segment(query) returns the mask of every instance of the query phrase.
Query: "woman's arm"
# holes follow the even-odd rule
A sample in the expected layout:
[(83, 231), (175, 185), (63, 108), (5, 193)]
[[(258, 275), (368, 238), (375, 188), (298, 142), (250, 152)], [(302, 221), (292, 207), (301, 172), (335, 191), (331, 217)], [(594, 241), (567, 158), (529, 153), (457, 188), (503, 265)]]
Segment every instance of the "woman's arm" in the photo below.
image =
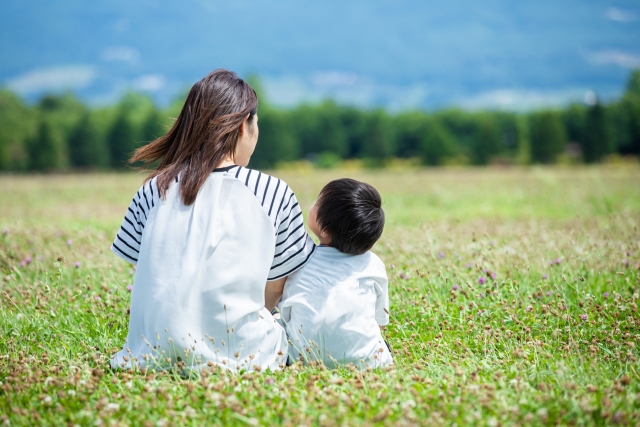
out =
[(267, 281), (265, 289), (265, 306), (270, 312), (274, 309), (282, 296), (284, 287), (287, 277), (285, 277), (271, 281)]

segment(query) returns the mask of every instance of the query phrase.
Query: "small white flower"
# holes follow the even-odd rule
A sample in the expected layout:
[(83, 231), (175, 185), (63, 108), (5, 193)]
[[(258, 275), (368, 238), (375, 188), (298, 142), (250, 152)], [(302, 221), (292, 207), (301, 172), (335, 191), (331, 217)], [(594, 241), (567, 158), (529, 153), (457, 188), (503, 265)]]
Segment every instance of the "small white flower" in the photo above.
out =
[(108, 403), (105, 407), (105, 411), (108, 412), (117, 412), (120, 408), (119, 404), (118, 403), (110, 402), (112, 403)]
[(193, 408), (187, 405), (184, 409), (184, 412), (187, 417), (195, 417), (197, 414), (196, 410)]

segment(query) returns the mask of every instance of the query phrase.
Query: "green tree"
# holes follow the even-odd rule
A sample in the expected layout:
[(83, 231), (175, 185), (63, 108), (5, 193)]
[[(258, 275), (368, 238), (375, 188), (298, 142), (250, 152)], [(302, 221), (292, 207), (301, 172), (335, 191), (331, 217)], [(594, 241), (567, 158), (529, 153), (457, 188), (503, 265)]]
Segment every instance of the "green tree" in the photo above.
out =
[(531, 147), (528, 123), (527, 117), (523, 115), (519, 115), (516, 120), (517, 132), (517, 145), (515, 155), (515, 160), (517, 164), (523, 165), (531, 163)]
[(16, 95), (5, 90), (0, 90), (0, 170), (24, 170), (28, 165), (28, 155), (27, 148), (25, 143), (32, 129), (36, 126), (37, 120), (34, 110), (25, 105)]
[(258, 169), (274, 167), (279, 162), (291, 161), (299, 158), (300, 154), (300, 150), (299, 143), (293, 130), (291, 115), (285, 111), (280, 111), (266, 107), (261, 109), (258, 116), (259, 134), (259, 138), (254, 152), (251, 158), (251, 166)]
[(434, 166), (443, 164), (446, 158), (455, 155), (455, 141), (445, 127), (440, 124), (437, 120), (432, 119), (425, 123), (419, 143), (420, 155), (424, 164)]
[(358, 158), (363, 156), (363, 150), (366, 143), (367, 111), (353, 107), (340, 107), (339, 116), (340, 114), (341, 125), (346, 135), (346, 140), (347, 148), (345, 157), (350, 158)]
[(549, 111), (543, 111), (534, 113), (529, 116), (529, 127), (531, 147), (532, 161), (540, 163), (553, 163), (558, 155), (562, 153), (565, 149), (567, 141), (565, 129), (560, 116), (557, 112)]
[(164, 120), (162, 114), (153, 106), (152, 106), (142, 124), (141, 129), (141, 140), (143, 144), (149, 143), (164, 135), (167, 131), (165, 124), (166, 120)]
[(421, 141), (429, 126), (433, 124), (431, 119), (424, 112), (405, 112), (396, 116), (394, 122), (396, 141), (396, 155), (403, 158), (417, 157), (421, 157)]
[(29, 169), (36, 171), (49, 171), (60, 167), (60, 146), (54, 134), (53, 127), (47, 118), (42, 118), (39, 123), (37, 129), (36, 134), (29, 138), (27, 143), (29, 159)]
[[(620, 151), (624, 154), (631, 154), (640, 155), (640, 69), (632, 72), (627, 85), (626, 90), (620, 103), (620, 113), (623, 119), (621, 123), (624, 134), (618, 137)], [(620, 132), (619, 128), (615, 129)]]
[(86, 113), (86, 107), (71, 93), (56, 95), (46, 95), (41, 98), (36, 108), (37, 115), (46, 122), (52, 136), (52, 140), (55, 145), (56, 158), (54, 168), (59, 169), (65, 168), (69, 166), (69, 155), (68, 142), (70, 136), (82, 115)]
[(449, 131), (442, 123), (442, 116), (431, 117), (424, 112), (407, 112), (399, 114), (395, 120), (395, 131), (397, 151), (397, 155), (401, 157), (420, 157), (422, 161), (425, 165), (435, 166), (443, 164), (447, 158), (456, 156), (459, 152), (455, 140)]
[(39, 102), (37, 106), (38, 113), (48, 117), (51, 125), (65, 142), (79, 120), (85, 114), (87, 107), (71, 93), (67, 93), (59, 95), (45, 95)]
[(136, 149), (154, 139), (155, 134), (161, 133), (160, 127), (163, 123), (162, 115), (156, 115), (154, 103), (149, 97), (135, 93), (127, 93), (122, 98), (115, 110), (113, 120), (107, 132), (107, 138), (111, 159), (112, 167), (122, 168)]
[(517, 113), (505, 112), (491, 112), (487, 113), (496, 123), (500, 130), (500, 154), (513, 156), (516, 153), (519, 136), (518, 117)]
[(598, 102), (589, 109), (587, 114), (585, 130), (582, 143), (582, 152), (585, 163), (593, 163), (602, 160), (602, 158), (611, 153), (613, 149), (609, 132), (607, 119), (605, 115), (605, 108)]
[(573, 103), (562, 112), (562, 118), (563, 124), (566, 130), (568, 141), (582, 143), (585, 135), (585, 128), (587, 121), (587, 109), (583, 104)]
[(277, 109), (270, 104), (259, 78), (255, 75), (250, 75), (246, 80), (256, 92), (259, 101), (258, 112), (259, 139), (250, 162), (250, 167), (260, 169), (275, 167), (280, 162), (285, 162), (298, 159), (301, 153), (299, 140), (298, 140), (292, 112)]
[(78, 122), (68, 138), (69, 158), (71, 166), (83, 168), (90, 167), (105, 167), (109, 166), (109, 153), (103, 139), (99, 133), (91, 118), (91, 114), (87, 111)]
[(491, 115), (486, 115), (478, 118), (477, 129), (472, 140), (471, 151), (471, 161), (477, 165), (484, 165), (488, 164), (491, 158), (499, 154), (502, 150), (503, 146), (500, 128), (496, 120)]
[(362, 157), (373, 160), (375, 164), (380, 164), (387, 158), (392, 156), (394, 152), (394, 143), (389, 116), (382, 110), (375, 110), (370, 113), (367, 118), (364, 130), (364, 138), (362, 150)]
[(347, 144), (347, 136), (341, 121), (339, 107), (332, 101), (326, 101), (318, 105), (303, 105), (294, 110), (292, 113), (294, 119), (293, 123), (296, 132), (296, 136), (300, 142), (301, 152), (303, 156), (325, 152), (332, 152), (343, 158), (347, 153), (349, 148)]
[(121, 168), (125, 166), (128, 160), (137, 146), (136, 140), (137, 138), (137, 132), (129, 116), (129, 109), (120, 107), (116, 117), (107, 135), (107, 142), (109, 149), (111, 166), (115, 168)]

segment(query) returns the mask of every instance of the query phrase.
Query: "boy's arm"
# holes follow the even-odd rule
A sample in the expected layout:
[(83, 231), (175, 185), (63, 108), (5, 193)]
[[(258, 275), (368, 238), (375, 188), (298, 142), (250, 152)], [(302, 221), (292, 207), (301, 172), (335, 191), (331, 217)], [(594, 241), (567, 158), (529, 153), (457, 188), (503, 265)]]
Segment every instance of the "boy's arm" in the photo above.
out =
[(376, 276), (378, 277), (374, 277), (376, 294), (377, 295), (375, 307), (375, 319), (382, 330), (389, 322), (389, 304), (388, 283), (388, 279), (384, 265), (381, 261), (379, 261), (378, 270)]
[(285, 277), (271, 281), (266, 282), (265, 293), (265, 307), (271, 312), (276, 306), (278, 302), (282, 296), (284, 287), (287, 277)]
[(383, 329), (389, 322), (389, 308), (388, 285), (388, 281), (385, 276), (385, 278), (376, 278), (375, 284), (377, 293), (376, 304), (375, 318), (379, 326)]
[(369, 270), (374, 283), (374, 287), (376, 294), (376, 310), (375, 315), (376, 321), (382, 330), (383, 328), (389, 324), (389, 279), (387, 275), (387, 271), (382, 260), (373, 253), (371, 253), (371, 263), (369, 266)]

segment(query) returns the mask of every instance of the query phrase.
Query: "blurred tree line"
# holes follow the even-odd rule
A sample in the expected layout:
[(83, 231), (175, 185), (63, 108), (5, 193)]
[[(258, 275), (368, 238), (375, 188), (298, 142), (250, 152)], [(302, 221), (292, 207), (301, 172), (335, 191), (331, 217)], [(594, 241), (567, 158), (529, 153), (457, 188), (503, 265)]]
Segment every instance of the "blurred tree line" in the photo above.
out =
[[(307, 158), (320, 167), (332, 167), (344, 159), (361, 159), (369, 166), (383, 166), (390, 158), (415, 158), (425, 165), (510, 163), (517, 164), (567, 162), (597, 162), (612, 154), (640, 156), (640, 69), (632, 72), (623, 95), (619, 100), (604, 105), (597, 101), (594, 105), (573, 104), (563, 109), (535, 111), (527, 114), (496, 111), (471, 112), (451, 109), (433, 112), (413, 111), (391, 114), (381, 109), (366, 110), (337, 104), (331, 101), (284, 110), (268, 105), (256, 80), (252, 82), (260, 97), (259, 117), (260, 137), (250, 165), (256, 168), (268, 168), (284, 162)], [(35, 105), (28, 105), (9, 91), (0, 91), (0, 171), (43, 171), (77, 169), (121, 169), (136, 148), (155, 139), (166, 131), (180, 111), (182, 102), (178, 101), (162, 111), (148, 97), (132, 93), (126, 94), (116, 106), (90, 108), (70, 94), (45, 96)]]

